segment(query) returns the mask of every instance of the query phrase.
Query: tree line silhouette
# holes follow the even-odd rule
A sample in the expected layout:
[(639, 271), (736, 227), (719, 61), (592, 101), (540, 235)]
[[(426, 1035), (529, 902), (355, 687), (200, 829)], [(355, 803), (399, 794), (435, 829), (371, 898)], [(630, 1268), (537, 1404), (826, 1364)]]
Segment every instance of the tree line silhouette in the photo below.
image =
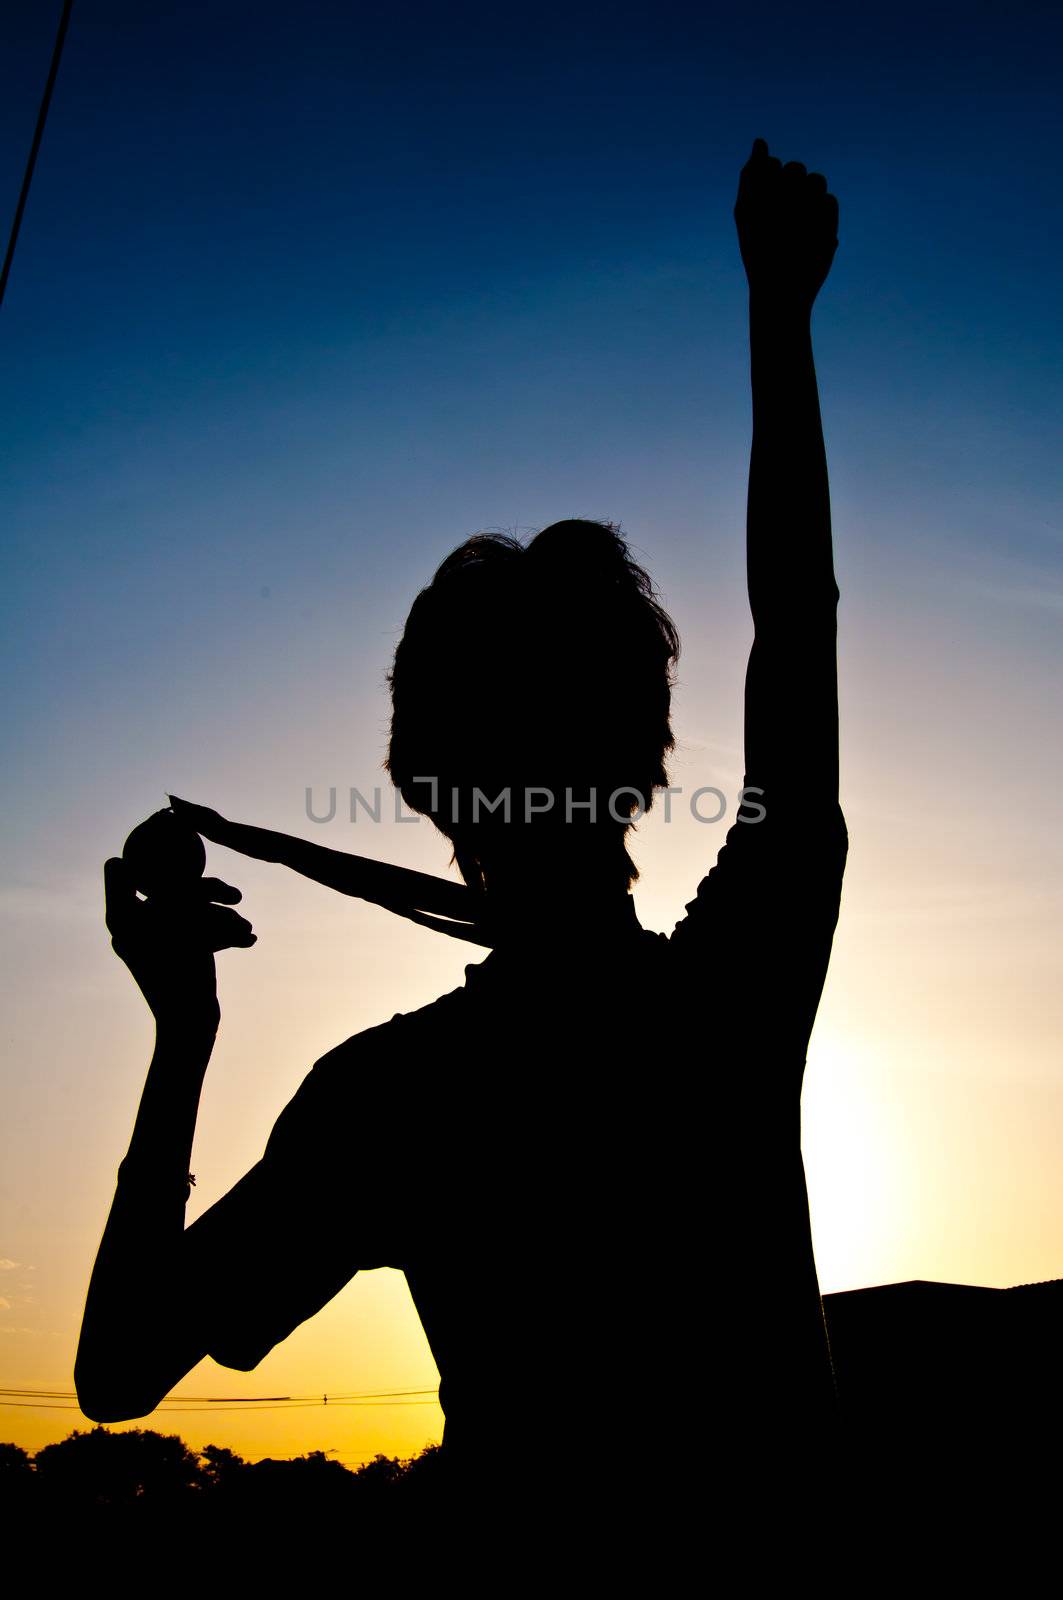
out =
[(11, 1527), (27, 1517), (63, 1522), (84, 1513), (117, 1524), (160, 1515), (170, 1522), (196, 1521), (197, 1513), (284, 1513), (343, 1514), (345, 1523), (376, 1519), (392, 1506), (413, 1507), (435, 1485), (440, 1447), (431, 1444), (409, 1459), (379, 1455), (353, 1470), (319, 1449), (295, 1458), (248, 1461), (229, 1448), (210, 1443), (197, 1452), (179, 1436), (146, 1429), (115, 1431), (101, 1425), (88, 1430), (74, 1429), (65, 1439), (42, 1447), (33, 1455), (14, 1443), (0, 1443), (0, 1513)]

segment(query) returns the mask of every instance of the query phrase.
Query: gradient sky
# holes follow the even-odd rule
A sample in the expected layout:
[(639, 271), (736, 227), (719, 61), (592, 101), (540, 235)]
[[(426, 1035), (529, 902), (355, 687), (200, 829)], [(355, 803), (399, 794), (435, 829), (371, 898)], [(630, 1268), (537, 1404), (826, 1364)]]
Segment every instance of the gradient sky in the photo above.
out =
[[(916, 1277), (1000, 1285), (1063, 1275), (1063, 1074), (1059, 972), (1063, 514), (1058, 493), (1061, 35), (1055, 5), (593, 5), (77, 3), (0, 326), (4, 537), (3, 962), (7, 976), (0, 1216), (0, 1385), (69, 1391), (84, 1294), (150, 1055), (152, 1022), (103, 930), (102, 862), (171, 790), (240, 818), (436, 873), (449, 853), (431, 827), (344, 821), (343, 793), (385, 784), (386, 670), (410, 600), (447, 552), (477, 528), (531, 530), (568, 515), (617, 519), (654, 575), (683, 635), (673, 783), (738, 791), (746, 620), (742, 541), (749, 434), (744, 282), (730, 210), (752, 139), (826, 174), (841, 207), (840, 249), (814, 318), (841, 591), (842, 797), (852, 841), (841, 918), (806, 1075), (804, 1146), (823, 1291)], [(471, 950), (269, 868), (213, 849), (210, 868), (242, 886), (259, 945), (220, 958), (223, 1026), (202, 1103), (190, 1221), (243, 1175), (312, 1062), (344, 1037), (459, 985)], [(250, 1375), (201, 1364), (178, 1389), (195, 1397), (431, 1389), (436, 1371), (399, 1274), (363, 1274)], [(156, 1416), (151, 1424), (260, 1456), (329, 1447), (349, 1463), (439, 1438), (439, 1408), (418, 1403)], [(12, 0), (0, 21), (0, 201), (12, 213), (61, 6)], [(644, 926), (671, 930), (724, 838), (681, 803), (641, 824), (636, 905)], [(0, 1409), (0, 1435), (34, 1448), (85, 1422), (74, 1409)], [(500, 1441), (526, 1427), (518, 1374), (499, 1402)], [(311, 823), (304, 791), (341, 790), (336, 821)], [(405, 1147), (400, 1127), (352, 1129), (352, 1142), (390, 1140), (401, 1182)], [(710, 1028), (690, 1080), (709, 1084), (717, 1069)]]

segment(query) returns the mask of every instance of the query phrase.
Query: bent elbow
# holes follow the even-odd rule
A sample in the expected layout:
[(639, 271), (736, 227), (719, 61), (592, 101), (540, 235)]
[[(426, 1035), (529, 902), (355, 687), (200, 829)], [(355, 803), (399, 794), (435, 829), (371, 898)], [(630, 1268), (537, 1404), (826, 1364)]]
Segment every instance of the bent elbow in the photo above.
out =
[(119, 1387), (88, 1385), (74, 1379), (79, 1409), (89, 1420), (99, 1424), (108, 1424), (140, 1419), (147, 1416), (156, 1409), (161, 1397), (150, 1397), (131, 1391), (124, 1391)]
[(85, 1399), (79, 1391), (78, 1400), (79, 1409), (83, 1415), (96, 1424), (110, 1424), (139, 1419), (149, 1414), (148, 1410), (113, 1403), (91, 1396)]
[(74, 1371), (75, 1390), (79, 1408), (86, 1417), (97, 1423), (115, 1423), (143, 1418), (155, 1410), (167, 1391), (145, 1381), (143, 1377), (127, 1370), (119, 1372), (109, 1365), (89, 1360), (79, 1352)]

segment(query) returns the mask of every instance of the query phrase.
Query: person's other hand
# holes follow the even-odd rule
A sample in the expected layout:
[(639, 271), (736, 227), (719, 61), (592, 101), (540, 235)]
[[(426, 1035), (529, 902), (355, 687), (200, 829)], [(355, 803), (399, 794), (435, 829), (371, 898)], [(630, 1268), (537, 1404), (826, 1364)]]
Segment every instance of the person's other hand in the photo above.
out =
[(752, 295), (763, 301), (775, 301), (809, 311), (830, 269), (838, 243), (838, 201), (827, 189), (827, 179), (820, 173), (809, 173), (799, 161), (784, 163), (770, 155), (765, 140), (755, 139), (751, 155), (742, 170), (734, 213), (743, 261)]
[(231, 907), (241, 899), (240, 891), (216, 878), (193, 879), (187, 895), (140, 899), (128, 863), (116, 856), (105, 863), (106, 926), (112, 937), (112, 948), (130, 970), (158, 1023), (185, 1028), (217, 1027), (220, 1015), (216, 984), (215, 952), (230, 947), (249, 947), (257, 941), (249, 922)]

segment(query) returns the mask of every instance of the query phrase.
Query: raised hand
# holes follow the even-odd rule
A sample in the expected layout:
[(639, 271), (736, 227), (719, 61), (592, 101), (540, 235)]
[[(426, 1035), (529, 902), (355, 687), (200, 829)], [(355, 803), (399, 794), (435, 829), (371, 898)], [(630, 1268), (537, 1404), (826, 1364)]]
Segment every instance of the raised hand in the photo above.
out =
[(826, 178), (795, 161), (784, 163), (770, 155), (765, 140), (755, 139), (750, 157), (741, 172), (734, 214), (741, 252), (752, 297), (809, 312), (830, 269), (838, 243), (838, 201), (828, 190)]
[(217, 1026), (219, 1014), (216, 985), (215, 952), (230, 947), (249, 947), (257, 941), (249, 922), (230, 907), (241, 899), (240, 891), (216, 878), (192, 878), (185, 893), (138, 897), (134, 869), (126, 860), (116, 857), (105, 862), (106, 925), (112, 936), (112, 947), (132, 973), (158, 1023), (165, 1026), (192, 1027)]

